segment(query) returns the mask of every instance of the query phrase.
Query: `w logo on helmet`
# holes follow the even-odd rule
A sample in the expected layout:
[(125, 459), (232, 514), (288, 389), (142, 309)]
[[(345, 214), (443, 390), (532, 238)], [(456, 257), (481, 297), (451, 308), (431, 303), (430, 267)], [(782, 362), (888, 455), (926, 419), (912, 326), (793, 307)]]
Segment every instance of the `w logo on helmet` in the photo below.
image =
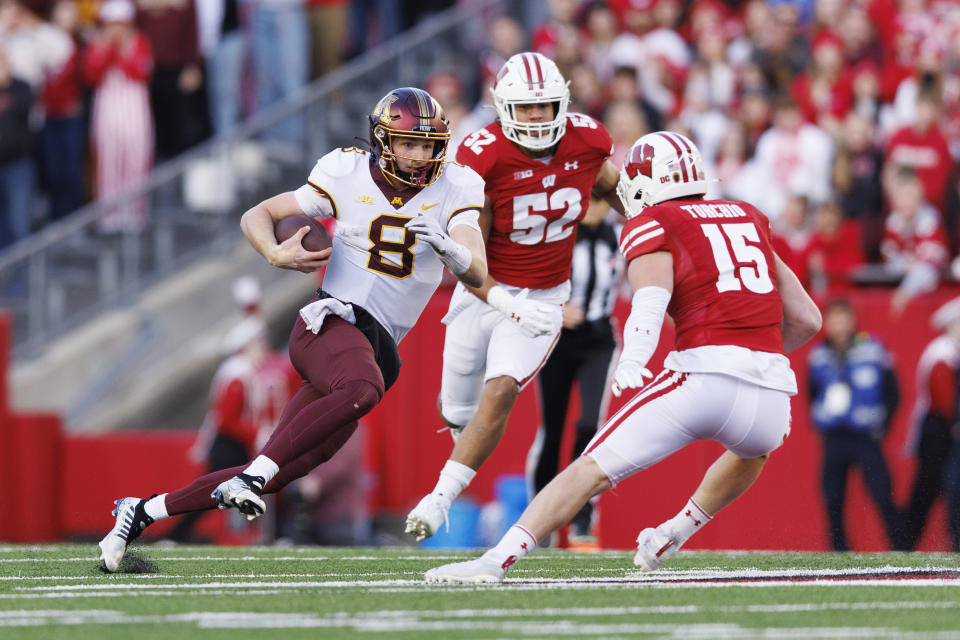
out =
[(624, 169), (630, 179), (642, 174), (652, 179), (652, 163), (654, 155), (654, 146), (645, 143), (644, 144), (635, 146), (631, 149), (629, 157)]

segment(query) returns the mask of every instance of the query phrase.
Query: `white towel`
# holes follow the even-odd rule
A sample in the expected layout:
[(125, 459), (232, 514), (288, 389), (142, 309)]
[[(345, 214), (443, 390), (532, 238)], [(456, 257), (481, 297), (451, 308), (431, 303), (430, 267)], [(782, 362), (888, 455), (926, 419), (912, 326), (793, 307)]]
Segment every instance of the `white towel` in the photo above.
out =
[(339, 317), (353, 324), (356, 324), (356, 318), (352, 305), (344, 303), (334, 298), (325, 298), (311, 303), (300, 309), (300, 315), (303, 319), (308, 329), (316, 335), (322, 327), (325, 318), (331, 314)]

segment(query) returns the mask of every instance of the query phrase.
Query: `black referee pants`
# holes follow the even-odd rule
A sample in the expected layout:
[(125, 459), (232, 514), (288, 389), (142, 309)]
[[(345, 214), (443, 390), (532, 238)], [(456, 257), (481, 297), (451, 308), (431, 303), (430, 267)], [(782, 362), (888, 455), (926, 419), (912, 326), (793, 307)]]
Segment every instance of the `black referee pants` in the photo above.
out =
[(890, 544), (894, 549), (903, 550), (904, 544), (901, 517), (893, 502), (890, 474), (879, 443), (871, 435), (842, 429), (823, 433), (823, 444), (822, 490), (826, 506), (833, 548), (838, 551), (848, 550), (843, 519), (843, 510), (847, 489), (848, 476), (853, 469), (859, 467), (870, 494), (885, 523)]

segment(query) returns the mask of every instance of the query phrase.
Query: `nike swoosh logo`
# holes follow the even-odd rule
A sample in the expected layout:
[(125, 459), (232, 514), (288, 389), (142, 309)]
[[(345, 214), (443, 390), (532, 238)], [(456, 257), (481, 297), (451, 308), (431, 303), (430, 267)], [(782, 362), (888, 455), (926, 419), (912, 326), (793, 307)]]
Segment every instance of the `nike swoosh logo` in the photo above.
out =
[(421, 206), (422, 211), (423, 210), (427, 210), (438, 205), (440, 203), (435, 203), (433, 204), (427, 205), (425, 204)]

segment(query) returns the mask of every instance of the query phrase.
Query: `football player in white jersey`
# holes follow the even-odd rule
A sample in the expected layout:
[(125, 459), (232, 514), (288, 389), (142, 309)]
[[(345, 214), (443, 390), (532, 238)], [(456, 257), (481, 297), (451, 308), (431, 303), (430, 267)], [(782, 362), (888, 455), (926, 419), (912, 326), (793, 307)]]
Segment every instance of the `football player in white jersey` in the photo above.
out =
[[(290, 338), (290, 360), (304, 379), (301, 387), (287, 405), (272, 436), (251, 463), (202, 476), (186, 487), (146, 499), (124, 498), (116, 501), (116, 525), (100, 543), (105, 570), (115, 572), (128, 546), (149, 524), (172, 515), (210, 509), (235, 507), (252, 519), (264, 513), (263, 493), (275, 492), (332, 457), (355, 431), (358, 419), (370, 411), (398, 376), (400, 363), (396, 345), (414, 324), (440, 282), (444, 266), (466, 284), (480, 286), (488, 271), (478, 217), (483, 201), (483, 181), (473, 170), (445, 161), (450, 132), (441, 106), (424, 90), (406, 87), (391, 91), (379, 101), (370, 117), (371, 153), (354, 148), (336, 149), (319, 160), (302, 188), (274, 196), (246, 211), (240, 224), (251, 245), (275, 267), (311, 272), (328, 267), (316, 300), (301, 309)], [(274, 237), (274, 224), (284, 217), (301, 214), (338, 219), (332, 247), (315, 253), (300, 245), (306, 226), (281, 244)]]
[(592, 195), (623, 211), (615, 192), (619, 172), (609, 159), (613, 142), (603, 125), (586, 115), (567, 112), (570, 90), (555, 63), (540, 54), (527, 52), (514, 55), (501, 67), (493, 93), (499, 121), (468, 135), (457, 152), (457, 161), (476, 170), (485, 180), (485, 205), (480, 218), (485, 232), (489, 275), (484, 286), (473, 289), (457, 286), (447, 315), (440, 402), (441, 417), (457, 440), (433, 491), (425, 496), (408, 515), (406, 531), (420, 540), (433, 535), (444, 522), (452, 501), (465, 489), (501, 438), (517, 396), (542, 367), (559, 338), (563, 305), (570, 296), (570, 271), (578, 221), (584, 217)]

